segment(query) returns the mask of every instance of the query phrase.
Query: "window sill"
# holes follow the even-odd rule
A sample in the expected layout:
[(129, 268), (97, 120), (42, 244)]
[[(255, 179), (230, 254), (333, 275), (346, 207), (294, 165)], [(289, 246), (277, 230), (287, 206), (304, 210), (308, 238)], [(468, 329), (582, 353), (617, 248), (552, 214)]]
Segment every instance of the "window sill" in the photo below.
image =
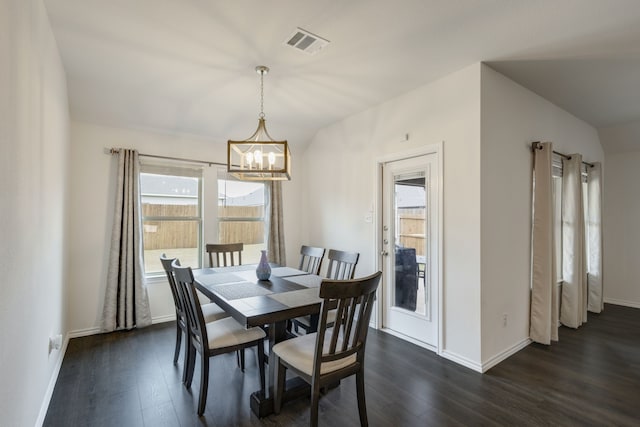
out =
[(153, 275), (145, 276), (144, 278), (144, 282), (146, 285), (150, 285), (159, 283), (163, 283), (165, 284), (167, 283), (167, 279), (165, 275), (157, 274), (159, 275)]

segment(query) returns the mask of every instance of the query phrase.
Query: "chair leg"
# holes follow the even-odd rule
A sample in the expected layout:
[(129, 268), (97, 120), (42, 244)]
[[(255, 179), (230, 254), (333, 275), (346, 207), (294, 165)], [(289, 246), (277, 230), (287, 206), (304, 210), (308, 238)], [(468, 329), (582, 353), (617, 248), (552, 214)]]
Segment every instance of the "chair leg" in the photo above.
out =
[(286, 368), (280, 361), (280, 359), (277, 355), (275, 358), (275, 369), (276, 383), (275, 387), (274, 408), (274, 413), (279, 414), (281, 409), (283, 397), (285, 390)]
[[(176, 322), (176, 342), (174, 354), (173, 364), (176, 365), (177, 363), (180, 351), (181, 344), (182, 338), (182, 330), (177, 320)], [(185, 356), (185, 360), (186, 362), (186, 358)]]
[(192, 362), (191, 357), (192, 348), (189, 341), (188, 336), (185, 339), (185, 344), (183, 370), (182, 383), (186, 385), (188, 377)]
[(317, 384), (312, 384), (311, 389), (311, 397), (310, 420), (310, 427), (318, 427), (318, 410), (320, 394), (320, 389), (319, 384), (315, 383)]
[(365, 392), (364, 381), (364, 372), (362, 369), (356, 373), (358, 407), (361, 426), (368, 426), (368, 422), (366, 408)]
[(264, 396), (266, 386), (265, 381), (265, 363), (264, 344), (262, 340), (257, 343), (257, 357), (259, 370), (261, 391)]
[(192, 382), (195, 368), (195, 359), (197, 351), (194, 347), (190, 345), (190, 348), (188, 354), (187, 371), (186, 373), (185, 386), (187, 389), (191, 387)]
[(201, 366), (200, 392), (198, 406), (198, 415), (201, 416), (204, 412), (205, 409), (208, 390), (209, 370), (209, 358), (207, 355), (201, 354), (202, 361)]

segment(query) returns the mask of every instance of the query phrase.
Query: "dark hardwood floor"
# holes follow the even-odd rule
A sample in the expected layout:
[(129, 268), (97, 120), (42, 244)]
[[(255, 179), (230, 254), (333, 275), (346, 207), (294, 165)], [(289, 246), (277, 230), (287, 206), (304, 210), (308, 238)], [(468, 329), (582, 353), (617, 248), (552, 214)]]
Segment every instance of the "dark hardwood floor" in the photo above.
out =
[[(369, 420), (372, 426), (491, 425), (577, 425), (640, 425), (640, 310), (609, 305), (601, 315), (589, 315), (589, 322), (577, 331), (561, 327), (559, 342), (549, 347), (532, 344), (483, 375), (457, 365), (432, 353), (384, 333), (370, 329), (366, 362), (366, 389)], [(182, 359), (176, 367), (172, 363), (175, 327), (172, 322), (140, 330), (79, 338), (70, 341), (45, 421), (44, 426), (308, 426), (308, 397), (286, 404), (281, 414), (259, 420), (249, 410), (249, 394), (259, 388), (255, 355), (247, 351), (247, 367), (244, 375), (237, 367), (234, 353), (212, 358), (209, 395), (205, 415), (200, 419), (196, 414), (199, 373), (195, 374), (192, 390), (186, 390), (181, 384)], [(349, 378), (320, 400), (320, 425), (335, 427), (359, 425), (354, 378)]]

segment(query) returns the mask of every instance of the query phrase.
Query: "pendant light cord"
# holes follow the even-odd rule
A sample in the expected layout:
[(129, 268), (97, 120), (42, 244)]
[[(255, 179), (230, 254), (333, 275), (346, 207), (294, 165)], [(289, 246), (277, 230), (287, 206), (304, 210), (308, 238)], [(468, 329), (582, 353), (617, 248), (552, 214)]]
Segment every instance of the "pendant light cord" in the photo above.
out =
[(260, 112), (259, 117), (263, 120), (265, 116), (264, 111), (264, 86), (263, 82), (264, 76), (264, 70), (261, 70), (260, 73)]

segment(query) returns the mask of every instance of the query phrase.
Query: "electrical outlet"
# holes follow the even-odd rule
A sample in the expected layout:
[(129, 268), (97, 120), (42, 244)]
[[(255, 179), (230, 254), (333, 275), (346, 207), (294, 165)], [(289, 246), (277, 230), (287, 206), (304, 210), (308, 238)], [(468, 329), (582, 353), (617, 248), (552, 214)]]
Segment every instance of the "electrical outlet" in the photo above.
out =
[(60, 350), (62, 342), (62, 336), (63, 335), (59, 334), (57, 335), (49, 338), (49, 354), (54, 350)]
[(502, 320), (502, 325), (503, 327), (507, 327), (508, 323), (508, 315), (507, 313), (503, 313)]

